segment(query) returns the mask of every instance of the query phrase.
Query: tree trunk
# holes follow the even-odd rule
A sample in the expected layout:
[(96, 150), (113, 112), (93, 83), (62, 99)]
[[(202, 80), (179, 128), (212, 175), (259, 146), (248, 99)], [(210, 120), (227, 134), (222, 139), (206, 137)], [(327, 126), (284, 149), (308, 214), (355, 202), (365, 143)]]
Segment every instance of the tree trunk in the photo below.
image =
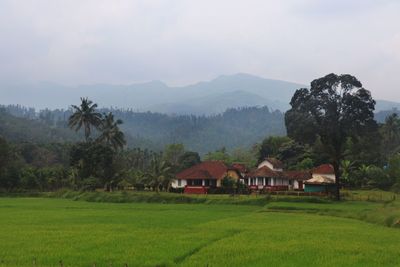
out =
[(160, 192), (160, 184), (156, 184), (156, 185), (155, 189), (157, 194), (161, 193)]
[(335, 174), (335, 198), (338, 202), (339, 201), (341, 200), (340, 193), (340, 174), (339, 165), (339, 161), (334, 161), (333, 165)]

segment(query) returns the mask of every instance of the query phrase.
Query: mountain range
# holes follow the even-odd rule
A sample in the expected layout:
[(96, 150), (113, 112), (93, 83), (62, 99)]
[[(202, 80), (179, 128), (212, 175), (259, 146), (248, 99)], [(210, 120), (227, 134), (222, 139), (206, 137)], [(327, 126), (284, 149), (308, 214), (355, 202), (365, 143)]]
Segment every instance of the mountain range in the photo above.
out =
[[(248, 74), (241, 73), (232, 75), (222, 75), (210, 81), (199, 82), (191, 85), (176, 87), (169, 86), (160, 81), (155, 81), (125, 85), (100, 84), (84, 85), (69, 87), (49, 82), (31, 83), (0, 83), (0, 104), (18, 104), (29, 107), (57, 109), (66, 108), (73, 104), (79, 104), (79, 97), (88, 97), (98, 103), (100, 107), (115, 107), (140, 111), (149, 111), (170, 114), (184, 114), (207, 115), (219, 114), (230, 108), (258, 106), (267, 106), (272, 110), (286, 111), (289, 107), (290, 100), (295, 90), (302, 87), (307, 87), (307, 85), (284, 81), (263, 78)], [(376, 111), (387, 110), (394, 108), (400, 108), (400, 103), (382, 100), (377, 100)]]

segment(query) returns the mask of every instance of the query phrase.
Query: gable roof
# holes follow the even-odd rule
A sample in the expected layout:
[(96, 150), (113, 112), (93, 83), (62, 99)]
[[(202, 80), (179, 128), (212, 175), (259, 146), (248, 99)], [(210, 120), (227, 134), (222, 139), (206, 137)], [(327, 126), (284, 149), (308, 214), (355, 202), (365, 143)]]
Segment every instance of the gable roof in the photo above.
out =
[(263, 167), (256, 169), (250, 172), (245, 176), (250, 177), (273, 177), (271, 178), (277, 177), (281, 177), (281, 174), (278, 172), (274, 171), (266, 166), (263, 166)]
[(293, 180), (307, 180), (313, 177), (310, 171), (284, 171), (282, 175), (288, 179)]
[(182, 171), (175, 176), (179, 179), (223, 179), (225, 176), (227, 172), (228, 168), (222, 161), (207, 161), (200, 163)]
[(271, 165), (272, 163), (273, 168), (278, 169), (283, 169), (284, 164), (279, 160), (275, 158), (267, 158), (264, 160), (268, 161)]
[(326, 174), (324, 175), (331, 174), (335, 174), (334, 170), (333, 165), (329, 164), (323, 164), (317, 167), (312, 170), (312, 173), (319, 174)]

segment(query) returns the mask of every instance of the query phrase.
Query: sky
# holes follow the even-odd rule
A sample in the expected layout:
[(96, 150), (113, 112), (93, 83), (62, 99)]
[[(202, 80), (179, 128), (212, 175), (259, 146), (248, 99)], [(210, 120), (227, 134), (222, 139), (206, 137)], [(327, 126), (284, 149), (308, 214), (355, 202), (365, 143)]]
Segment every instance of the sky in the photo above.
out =
[(184, 85), (203, 80), (209, 80), (223, 74), (248, 73), (263, 77), (309, 84), (311, 80), (329, 73), (349, 73), (355, 75), (376, 98), (400, 101), (400, 0), (233, 0), (91, 0), (0, 0), (0, 82), (29, 82), (48, 81), (66, 85), (101, 83), (125, 84), (159, 79), (170, 85)]

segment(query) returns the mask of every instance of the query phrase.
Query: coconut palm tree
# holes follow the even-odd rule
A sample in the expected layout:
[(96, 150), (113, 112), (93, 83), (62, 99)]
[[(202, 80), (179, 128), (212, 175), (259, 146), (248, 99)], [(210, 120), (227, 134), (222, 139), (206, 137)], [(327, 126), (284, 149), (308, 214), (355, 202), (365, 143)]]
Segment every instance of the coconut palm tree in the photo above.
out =
[(109, 146), (110, 146), (115, 150), (122, 149), (126, 143), (125, 137), (123, 132), (119, 129), (119, 125), (123, 124), (122, 120), (114, 120), (114, 116), (111, 112), (109, 113), (104, 115), (104, 118), (100, 127), (101, 133), (97, 140), (104, 143)]
[(83, 126), (84, 128), (85, 140), (88, 141), (91, 133), (92, 127), (97, 128), (101, 125), (102, 117), (100, 113), (96, 112), (97, 105), (87, 98), (81, 98), (81, 102), (80, 106), (72, 105), (73, 113), (69, 118), (68, 124), (70, 128), (76, 131), (80, 130)]
[(152, 161), (150, 170), (147, 175), (149, 180), (148, 184), (154, 188), (157, 193), (159, 193), (160, 189), (162, 186), (167, 189), (168, 189), (172, 180), (171, 168), (166, 161), (160, 161), (159, 159), (155, 158)]

